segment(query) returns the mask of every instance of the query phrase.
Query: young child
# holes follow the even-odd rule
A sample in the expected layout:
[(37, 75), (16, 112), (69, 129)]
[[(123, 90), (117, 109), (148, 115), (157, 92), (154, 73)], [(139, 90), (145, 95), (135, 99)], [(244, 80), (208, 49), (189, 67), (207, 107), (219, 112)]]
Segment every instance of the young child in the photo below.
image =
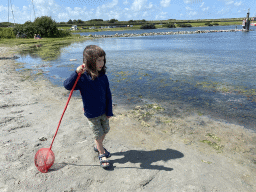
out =
[(112, 98), (110, 89), (108, 79), (105, 73), (106, 71), (106, 55), (105, 51), (101, 48), (95, 45), (89, 45), (84, 49), (83, 54), (83, 63), (81, 66), (77, 67), (76, 71), (71, 74), (71, 76), (64, 81), (64, 86), (67, 90), (71, 90), (79, 73), (83, 73), (82, 74), (74, 90), (80, 90), (82, 98), (84, 109), (84, 114), (87, 118), (94, 135), (96, 145), (94, 148), (95, 151), (99, 153), (100, 164), (104, 169), (110, 166), (109, 162), (106, 158), (111, 156), (109, 152), (103, 147), (103, 141), (110, 128), (109, 125), (109, 117), (113, 116), (112, 107)]

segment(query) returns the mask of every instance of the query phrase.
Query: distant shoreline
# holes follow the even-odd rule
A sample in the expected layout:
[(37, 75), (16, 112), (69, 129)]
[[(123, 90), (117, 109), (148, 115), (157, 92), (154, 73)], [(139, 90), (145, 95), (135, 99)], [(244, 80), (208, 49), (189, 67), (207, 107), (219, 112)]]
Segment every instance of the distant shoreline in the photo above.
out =
[[(175, 28), (182, 28), (184, 27), (180, 27), (176, 24), (181, 23), (186, 24), (190, 24), (191, 26), (187, 28), (194, 27), (206, 27), (205, 23), (211, 22), (215, 25), (212, 26), (221, 26), (238, 25), (236, 26), (242, 25), (242, 20), (244, 19), (240, 18), (242, 19), (211, 19), (213, 20), (207, 19), (198, 21), (196, 20), (179, 20), (161, 21), (163, 22), (157, 21), (152, 21), (145, 23), (140, 23), (139, 25), (135, 25), (131, 23), (125, 23), (121, 25), (133, 25), (133, 27), (119, 27), (117, 26), (121, 24), (117, 24), (116, 28), (105, 28), (101, 29), (101, 24), (97, 23), (97, 25), (96, 26), (93, 24), (89, 25), (77, 24), (70, 24), (70, 27), (63, 26), (59, 25), (58, 28), (67, 29), (68, 29), (73, 25), (77, 25), (78, 29), (79, 30), (71, 31), (73, 33), (77, 33), (77, 31), (82, 32), (92, 32), (109, 31), (113, 31), (132, 30), (139, 30), (142, 25), (145, 24), (150, 24), (154, 23), (156, 27), (156, 29), (169, 28), (167, 27), (162, 27), (166, 24), (171, 23), (175, 23)], [(95, 29), (79, 29), (79, 27), (94, 27), (92, 26), (99, 27)], [(102, 23), (102, 26), (111, 26), (104, 23)]]
[(81, 36), (88, 38), (86, 37), (99, 38), (104, 38), (121, 37), (128, 37), (143, 36), (147, 36), (164, 35), (170, 35), (187, 34), (195, 34), (206, 33), (223, 32), (233, 32), (244, 31), (241, 29), (232, 29), (228, 30), (205, 30), (187, 31), (180, 31), (172, 32), (174, 31), (168, 32), (158, 32), (142, 33), (138, 34), (132, 33), (123, 33), (121, 34), (117, 33), (114, 35), (99, 35), (95, 34), (95, 35), (90, 34), (86, 36), (87, 35), (83, 35)]

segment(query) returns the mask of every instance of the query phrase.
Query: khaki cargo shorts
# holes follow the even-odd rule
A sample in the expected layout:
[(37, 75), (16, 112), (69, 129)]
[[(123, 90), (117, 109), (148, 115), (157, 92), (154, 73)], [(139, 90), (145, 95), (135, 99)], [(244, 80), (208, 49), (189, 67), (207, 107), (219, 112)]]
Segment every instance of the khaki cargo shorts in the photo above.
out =
[(101, 136), (108, 133), (110, 129), (109, 123), (109, 119), (107, 118), (106, 114), (104, 114), (98, 117), (92, 118), (87, 118), (88, 120), (89, 125), (93, 132), (94, 136), (94, 137), (96, 140)]

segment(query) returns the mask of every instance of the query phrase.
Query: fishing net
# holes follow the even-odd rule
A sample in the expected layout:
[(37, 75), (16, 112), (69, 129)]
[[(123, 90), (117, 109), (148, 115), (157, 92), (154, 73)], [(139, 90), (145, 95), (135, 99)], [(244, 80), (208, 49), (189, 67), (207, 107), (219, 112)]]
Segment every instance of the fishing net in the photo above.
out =
[[(34, 161), (35, 163), (35, 165), (39, 171), (43, 173), (47, 173), (51, 166), (54, 164), (55, 156), (52, 150), (51, 149), (56, 136), (60, 126), (62, 119), (67, 108), (68, 104), (70, 100), (76, 85), (81, 75), (81, 73), (80, 71), (76, 80), (70, 93), (65, 107), (61, 117), (59, 123), (57, 127), (57, 129), (53, 138), (50, 148), (43, 148), (39, 149), (35, 155)], [(82, 70), (84, 68), (83, 64), (82, 66)]]
[(40, 149), (39, 149), (35, 155), (34, 162), (35, 160), (35, 164), (38, 170), (43, 173), (46, 173), (54, 163), (55, 157), (53, 151), (49, 148), (42, 148)]

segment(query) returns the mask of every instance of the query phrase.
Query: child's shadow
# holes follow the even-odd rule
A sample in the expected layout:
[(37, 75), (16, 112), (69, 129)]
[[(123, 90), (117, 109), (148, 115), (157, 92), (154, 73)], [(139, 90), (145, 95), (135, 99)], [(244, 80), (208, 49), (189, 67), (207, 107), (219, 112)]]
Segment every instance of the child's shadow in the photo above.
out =
[[(166, 162), (170, 160), (184, 157), (184, 154), (178, 151), (170, 149), (166, 149), (167, 150), (142, 151), (132, 150), (131, 150), (124, 152), (111, 153), (112, 157), (117, 156), (125, 156), (120, 159), (111, 160), (111, 164), (119, 163), (120, 164), (124, 164), (128, 162), (135, 163), (140, 163), (140, 169), (154, 169), (159, 170), (172, 171), (173, 169), (169, 167), (166, 167), (162, 165), (152, 165), (152, 163), (160, 161), (162, 161)], [(128, 168), (130, 167), (125, 167)]]

